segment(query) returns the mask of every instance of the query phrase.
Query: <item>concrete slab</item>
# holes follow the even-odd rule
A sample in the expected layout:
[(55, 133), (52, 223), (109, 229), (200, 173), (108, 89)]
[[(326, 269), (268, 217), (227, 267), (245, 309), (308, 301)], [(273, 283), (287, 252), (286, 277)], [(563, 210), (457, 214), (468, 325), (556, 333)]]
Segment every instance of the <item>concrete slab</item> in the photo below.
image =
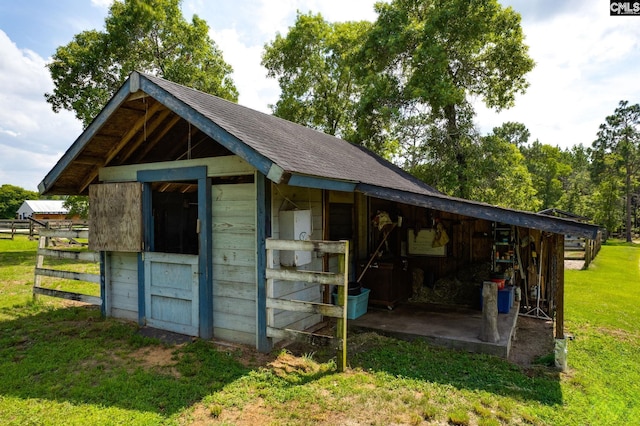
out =
[(402, 339), (423, 339), (435, 345), (477, 353), (486, 353), (504, 358), (508, 357), (518, 318), (519, 305), (516, 301), (509, 313), (498, 314), (498, 329), (500, 340), (496, 343), (483, 342), (479, 339), (482, 322), (482, 312), (478, 310), (466, 309), (448, 309), (438, 306), (407, 304), (398, 305), (394, 310), (382, 309), (369, 307), (367, 313), (356, 319), (348, 321), (348, 329), (355, 331), (360, 330), (372, 331)]

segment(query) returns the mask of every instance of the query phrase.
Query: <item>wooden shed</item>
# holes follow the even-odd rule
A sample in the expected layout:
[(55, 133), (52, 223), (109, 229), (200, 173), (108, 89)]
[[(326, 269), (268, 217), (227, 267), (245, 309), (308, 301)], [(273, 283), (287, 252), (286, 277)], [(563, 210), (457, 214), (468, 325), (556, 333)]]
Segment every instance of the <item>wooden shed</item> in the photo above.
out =
[[(42, 194), (90, 195), (90, 245), (102, 253), (103, 307), (107, 315), (186, 334), (254, 345), (261, 351), (269, 351), (274, 340), (283, 336), (274, 330), (307, 330), (322, 321), (322, 309), (289, 310), (287, 301), (331, 302), (331, 285), (303, 282), (267, 284), (277, 269), (279, 278), (306, 270), (330, 272), (345, 268), (350, 280), (367, 288), (369, 309), (393, 310), (398, 306), (438, 305), (480, 310), (480, 290), (484, 280), (503, 280), (522, 290), (528, 302), (520, 310), (534, 308), (529, 296), (535, 286), (537, 306), (557, 321), (556, 335), (562, 337), (563, 311), (563, 235), (570, 234), (594, 238), (598, 228), (578, 221), (497, 207), (462, 199), (448, 197), (360, 146), (153, 76), (134, 72), (38, 186)], [(342, 267), (335, 256), (312, 252), (270, 251), (269, 240), (349, 241), (349, 263)]]

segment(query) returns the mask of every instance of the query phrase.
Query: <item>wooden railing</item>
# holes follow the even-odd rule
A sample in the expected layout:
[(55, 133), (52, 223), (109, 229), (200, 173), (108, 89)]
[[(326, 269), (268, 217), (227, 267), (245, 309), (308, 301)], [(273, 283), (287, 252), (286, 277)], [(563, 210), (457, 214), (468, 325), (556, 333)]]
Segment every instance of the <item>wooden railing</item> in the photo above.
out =
[(87, 251), (77, 251), (54, 249), (48, 248), (53, 245), (53, 239), (65, 239), (77, 243), (77, 239), (88, 239), (88, 230), (61, 230), (41, 229), (36, 259), (35, 275), (33, 291), (34, 297), (38, 295), (44, 295), (78, 301), (96, 305), (102, 305), (101, 297), (55, 289), (42, 287), (41, 282), (41, 277), (51, 277), (60, 279), (81, 281), (93, 283), (100, 285), (100, 275), (55, 269), (44, 266), (45, 258), (56, 259), (67, 259), (81, 261), (98, 263), (100, 260), (99, 253)]
[(565, 260), (584, 260), (584, 269), (588, 268), (591, 262), (596, 256), (601, 249), (602, 241), (602, 233), (599, 231), (595, 239), (588, 239), (583, 237), (565, 236), (564, 252)]
[(33, 237), (38, 234), (43, 229), (66, 229), (70, 230), (78, 228), (85, 228), (88, 226), (86, 221), (66, 220), (39, 220), (31, 218), (26, 219), (0, 219), (0, 238), (14, 239), (15, 235), (26, 235)]
[(25, 235), (33, 235), (34, 229), (34, 225), (31, 221), (27, 220), (9, 219), (0, 219), (0, 238), (10, 239), (13, 240), (16, 234)]
[[(273, 311), (277, 309), (289, 311), (324, 315), (322, 316), (337, 318), (336, 331), (335, 337), (338, 349), (338, 368), (343, 371), (347, 364), (347, 320), (348, 256), (349, 250), (348, 241), (323, 241), (281, 240), (267, 239), (266, 243), (267, 255), (266, 283), (267, 297), (266, 301), (267, 313), (267, 336), (273, 338), (295, 340), (301, 338), (328, 337), (309, 332), (275, 327)], [(338, 273), (272, 268), (275, 251), (308, 251), (324, 254), (337, 254), (339, 267)], [(288, 299), (274, 298), (274, 284), (275, 280), (285, 283), (302, 282), (323, 285), (337, 285), (338, 293), (336, 300), (336, 305)]]

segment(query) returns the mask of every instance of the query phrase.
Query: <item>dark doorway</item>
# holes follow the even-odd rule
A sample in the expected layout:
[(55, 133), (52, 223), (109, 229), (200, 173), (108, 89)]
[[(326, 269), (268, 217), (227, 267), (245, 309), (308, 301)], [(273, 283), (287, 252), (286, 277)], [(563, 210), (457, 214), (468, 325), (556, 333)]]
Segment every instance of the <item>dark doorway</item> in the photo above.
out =
[(198, 192), (159, 192), (154, 190), (152, 199), (154, 231), (154, 252), (190, 254), (198, 254), (199, 243), (198, 238)]

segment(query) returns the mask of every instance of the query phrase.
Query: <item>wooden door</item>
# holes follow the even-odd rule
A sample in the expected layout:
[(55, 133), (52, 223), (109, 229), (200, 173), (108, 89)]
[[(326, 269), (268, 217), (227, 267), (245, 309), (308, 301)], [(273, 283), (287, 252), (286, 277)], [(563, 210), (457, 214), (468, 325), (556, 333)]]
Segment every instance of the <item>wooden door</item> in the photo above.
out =
[(146, 324), (152, 327), (188, 335), (199, 336), (199, 316), (198, 285), (199, 279), (198, 264), (199, 256), (181, 254), (144, 252), (145, 300)]

